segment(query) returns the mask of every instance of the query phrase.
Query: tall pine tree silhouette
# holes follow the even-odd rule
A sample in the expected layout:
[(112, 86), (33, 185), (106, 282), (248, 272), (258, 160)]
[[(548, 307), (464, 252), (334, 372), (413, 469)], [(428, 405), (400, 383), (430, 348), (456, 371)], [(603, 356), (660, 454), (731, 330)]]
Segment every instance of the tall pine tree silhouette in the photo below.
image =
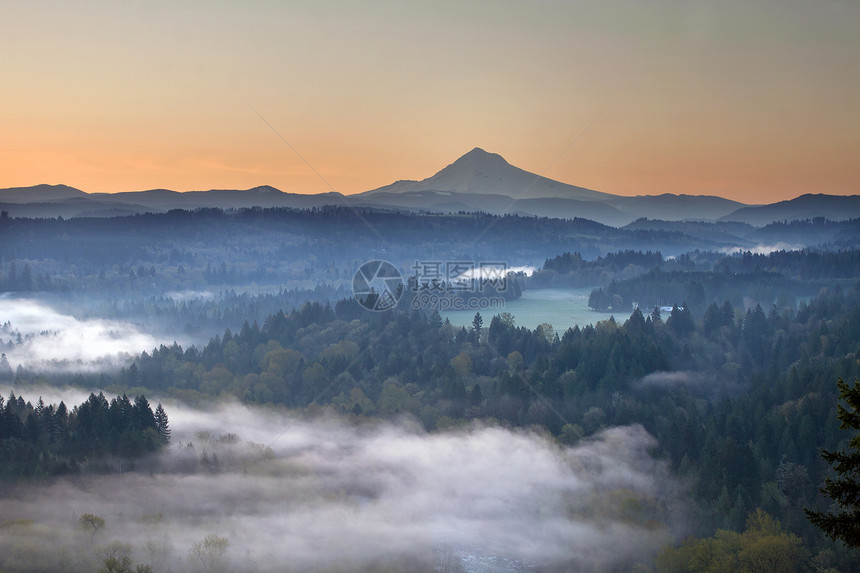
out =
[(840, 378), (837, 383), (840, 393), (840, 398), (845, 404), (839, 403), (837, 406), (840, 429), (858, 432), (849, 440), (849, 450), (840, 452), (821, 450), (821, 457), (835, 468), (838, 477), (827, 478), (821, 492), (831, 498), (837, 507), (830, 512), (823, 512), (804, 509), (811, 522), (823, 530), (827, 536), (834, 540), (841, 539), (847, 546), (860, 547), (860, 431), (860, 393), (860, 380), (856, 379), (851, 387)]

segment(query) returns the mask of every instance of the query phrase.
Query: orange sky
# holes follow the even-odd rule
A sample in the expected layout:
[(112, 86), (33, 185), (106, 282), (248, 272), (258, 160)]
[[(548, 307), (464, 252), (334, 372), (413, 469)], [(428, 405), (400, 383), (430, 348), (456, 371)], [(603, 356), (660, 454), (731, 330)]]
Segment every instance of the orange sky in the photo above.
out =
[[(77, 2), (9, 1), (0, 8), (0, 188), (62, 182), (92, 193), (162, 188), (193, 190), (271, 185), (288, 192), (315, 193), (330, 190), (260, 118), (265, 118), (338, 192), (357, 193), (403, 179), (426, 178), (475, 146), (503, 155), (512, 164), (565, 182), (623, 195), (663, 193), (716, 194), (749, 203), (778, 201), (809, 192), (860, 194), (860, 3), (844, 0), (724, 0), (580, 1), (294, 2), (289, 1)], [(599, 119), (549, 169), (548, 167), (598, 115)]]

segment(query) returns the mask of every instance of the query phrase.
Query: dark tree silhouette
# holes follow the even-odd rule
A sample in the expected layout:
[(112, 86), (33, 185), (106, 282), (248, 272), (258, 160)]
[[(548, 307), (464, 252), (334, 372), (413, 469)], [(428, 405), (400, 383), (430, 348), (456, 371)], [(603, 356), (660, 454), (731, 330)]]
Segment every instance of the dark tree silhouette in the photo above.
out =
[(160, 402), (158, 404), (154, 414), (156, 427), (162, 439), (163, 443), (168, 444), (170, 441), (171, 433), (168, 417)]
[(483, 319), (479, 311), (474, 317), (472, 323), (475, 339), (475, 344), (478, 345), (480, 344), (481, 331), (483, 326)]
[[(825, 512), (805, 510), (810, 521), (824, 531), (827, 536), (834, 540), (840, 539), (850, 547), (860, 547), (860, 475), (860, 431), (849, 440), (850, 450), (841, 452), (822, 450), (820, 457), (833, 466), (839, 477), (827, 478), (821, 492), (831, 498), (839, 508), (834, 511)], [(840, 393), (840, 398), (845, 404), (839, 403), (837, 407), (841, 430), (860, 430), (860, 380), (856, 379), (851, 387), (840, 378), (837, 383)]]
[(12, 380), (14, 377), (14, 373), (5, 353), (1, 353), (0, 356), (0, 380)]

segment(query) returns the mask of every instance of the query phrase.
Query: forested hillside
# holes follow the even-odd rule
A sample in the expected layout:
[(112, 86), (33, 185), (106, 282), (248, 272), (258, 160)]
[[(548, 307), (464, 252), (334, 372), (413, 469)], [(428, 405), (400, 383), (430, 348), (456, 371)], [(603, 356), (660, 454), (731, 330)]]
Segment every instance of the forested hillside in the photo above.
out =
[(227, 331), (199, 349), (164, 346), (142, 356), (116, 377), (98, 380), (132, 392), (155, 391), (194, 402), (230, 394), (248, 403), (273, 403), (295, 408), (332, 408), (348, 416), (416, 416), (429, 431), (481, 418), (513, 425), (542, 425), (565, 443), (573, 443), (607, 426), (640, 423), (659, 440), (660, 453), (689, 485), (689, 495), (697, 510), (697, 531), (706, 535), (716, 527), (741, 531), (750, 512), (761, 507), (813, 549), (827, 546), (820, 533), (807, 522), (801, 508), (825, 504), (815, 491), (828, 471), (818, 455), (819, 448), (837, 449), (849, 437), (836, 429), (836, 378), (852, 379), (860, 374), (855, 354), (860, 346), (860, 289), (831, 289), (798, 308), (740, 309), (728, 302), (708, 307), (703, 319), (695, 319), (689, 310), (676, 308), (669, 314), (633, 312), (623, 323), (612, 320), (556, 333), (548, 324), (533, 330), (517, 327), (510, 315), (497, 316), (484, 328), (479, 314), (472, 329), (452, 327), (437, 316), (403, 312), (369, 313), (346, 300), (333, 307), (312, 303), (290, 313), (270, 316), (262, 326), (246, 323), (238, 333)]
[[(741, 553), (778, 545), (796, 571), (857, 570), (857, 553), (829, 540), (807, 520), (804, 508), (828, 510), (831, 501), (817, 491), (831, 473), (818, 451), (845, 448), (851, 435), (838, 429), (836, 381), (860, 376), (860, 293), (857, 250), (821, 247), (761, 253), (691, 250), (667, 255), (664, 246), (689, 243), (689, 237), (670, 230), (614, 230), (586, 221), (548, 221), (469, 214), (424, 218), (394, 213), (266, 210), (181, 212), (101, 221), (99, 229), (73, 221), (6, 220), (0, 286), (7, 289), (4, 306), (13, 318), (0, 324), (0, 343), (13, 361), (0, 362), (0, 379), (16, 388), (0, 409), (0, 466), (4, 478), (18, 482), (81, 473), (128, 472), (164, 446), (170, 434), (162, 407), (153, 412), (144, 395), (205, 409), (236, 400), (246, 406), (308, 417), (332, 415), (359, 428), (385, 421), (413, 426), (436, 437), (478, 426), (535, 432), (560, 451), (588, 447), (616, 428), (637, 428), (654, 440), (648, 449), (681, 484), (682, 520), (667, 505), (636, 497), (639, 509), (619, 514), (639, 527), (683, 530), (694, 537), (668, 546), (652, 564), (659, 571), (678, 571), (702, 554), (725, 555), (740, 568)], [(473, 312), (470, 326), (454, 326), (422, 298), (424, 286), (447, 293), (451, 285), (408, 274), (423, 256), (440, 261), (464, 252), (544, 262), (534, 274), (507, 274), (505, 289), (457, 293), (459, 302), (490, 295), (512, 304), (531, 289), (593, 285), (589, 306), (614, 312), (614, 318), (564, 330), (547, 323), (526, 329), (512, 313)], [(38, 356), (52, 344), (108, 344), (129, 318), (156, 331), (193, 334), (202, 344), (162, 344), (124, 359), (122, 368), (81, 358), (29, 364), (19, 357)], [(376, 257), (401, 261), (402, 297), (392, 311), (370, 312), (348, 291), (357, 264)], [(110, 401), (98, 392), (80, 406), (29, 404), (18, 396), (42, 384), (70, 384), (117, 395)], [(189, 447), (178, 462), (208, 475), (221, 466)], [(377, 241), (362, 216), (399, 241)], [(131, 254), (117, 261), (100, 231)], [(474, 232), (495, 233), (486, 247), (474, 247)], [(50, 301), (69, 314), (62, 315), (35, 301)], [(35, 325), (22, 332), (17, 325), (29, 320)], [(237, 237), (219, 243), (218, 232)], [(632, 251), (628, 242), (649, 247)]]

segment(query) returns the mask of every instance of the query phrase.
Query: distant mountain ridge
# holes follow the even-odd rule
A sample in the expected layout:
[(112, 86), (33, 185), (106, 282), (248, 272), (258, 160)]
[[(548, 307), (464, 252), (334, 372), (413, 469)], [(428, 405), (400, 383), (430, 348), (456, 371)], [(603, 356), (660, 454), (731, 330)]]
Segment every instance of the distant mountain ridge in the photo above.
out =
[(147, 212), (163, 212), (173, 209), (269, 207), (308, 208), (335, 205), (427, 212), (481, 211), (497, 215), (508, 214), (557, 218), (585, 218), (618, 228), (643, 218), (671, 221), (735, 221), (761, 227), (775, 221), (824, 217), (833, 221), (860, 217), (860, 196), (807, 195), (770, 205), (748, 205), (720, 197), (680, 194), (642, 195), (630, 197), (610, 194), (553, 180), (511, 165), (500, 155), (476, 147), (433, 175), (421, 180), (401, 180), (373, 190), (351, 195), (337, 193), (303, 194), (287, 193), (266, 184), (245, 190), (220, 189), (180, 192), (164, 189), (91, 194), (65, 185), (42, 185), (0, 189), (0, 208), (15, 217), (91, 217), (124, 215)]
[(35, 186), (0, 189), (0, 202), (9, 203), (26, 203), (42, 201), (52, 201), (75, 198), (86, 198), (88, 194), (78, 189), (65, 185), (58, 185), (40, 184)]
[(796, 198), (767, 205), (744, 207), (720, 219), (742, 222), (757, 226), (763, 226), (775, 221), (805, 219), (811, 219), (819, 217), (834, 220), (843, 220), (860, 218), (860, 195), (843, 196), (820, 194), (805, 194)]
[(338, 193), (326, 193), (310, 195), (285, 193), (271, 186), (266, 185), (244, 190), (221, 189), (181, 192), (165, 189), (108, 193), (87, 193), (67, 186), (39, 185), (27, 188), (0, 189), (0, 208), (17, 217), (98, 217), (136, 214), (148, 212), (164, 212), (174, 209), (194, 209), (211, 207), (225, 209), (238, 209), (248, 207), (272, 207), (309, 208), (332, 204), (344, 204), (344, 196)]

